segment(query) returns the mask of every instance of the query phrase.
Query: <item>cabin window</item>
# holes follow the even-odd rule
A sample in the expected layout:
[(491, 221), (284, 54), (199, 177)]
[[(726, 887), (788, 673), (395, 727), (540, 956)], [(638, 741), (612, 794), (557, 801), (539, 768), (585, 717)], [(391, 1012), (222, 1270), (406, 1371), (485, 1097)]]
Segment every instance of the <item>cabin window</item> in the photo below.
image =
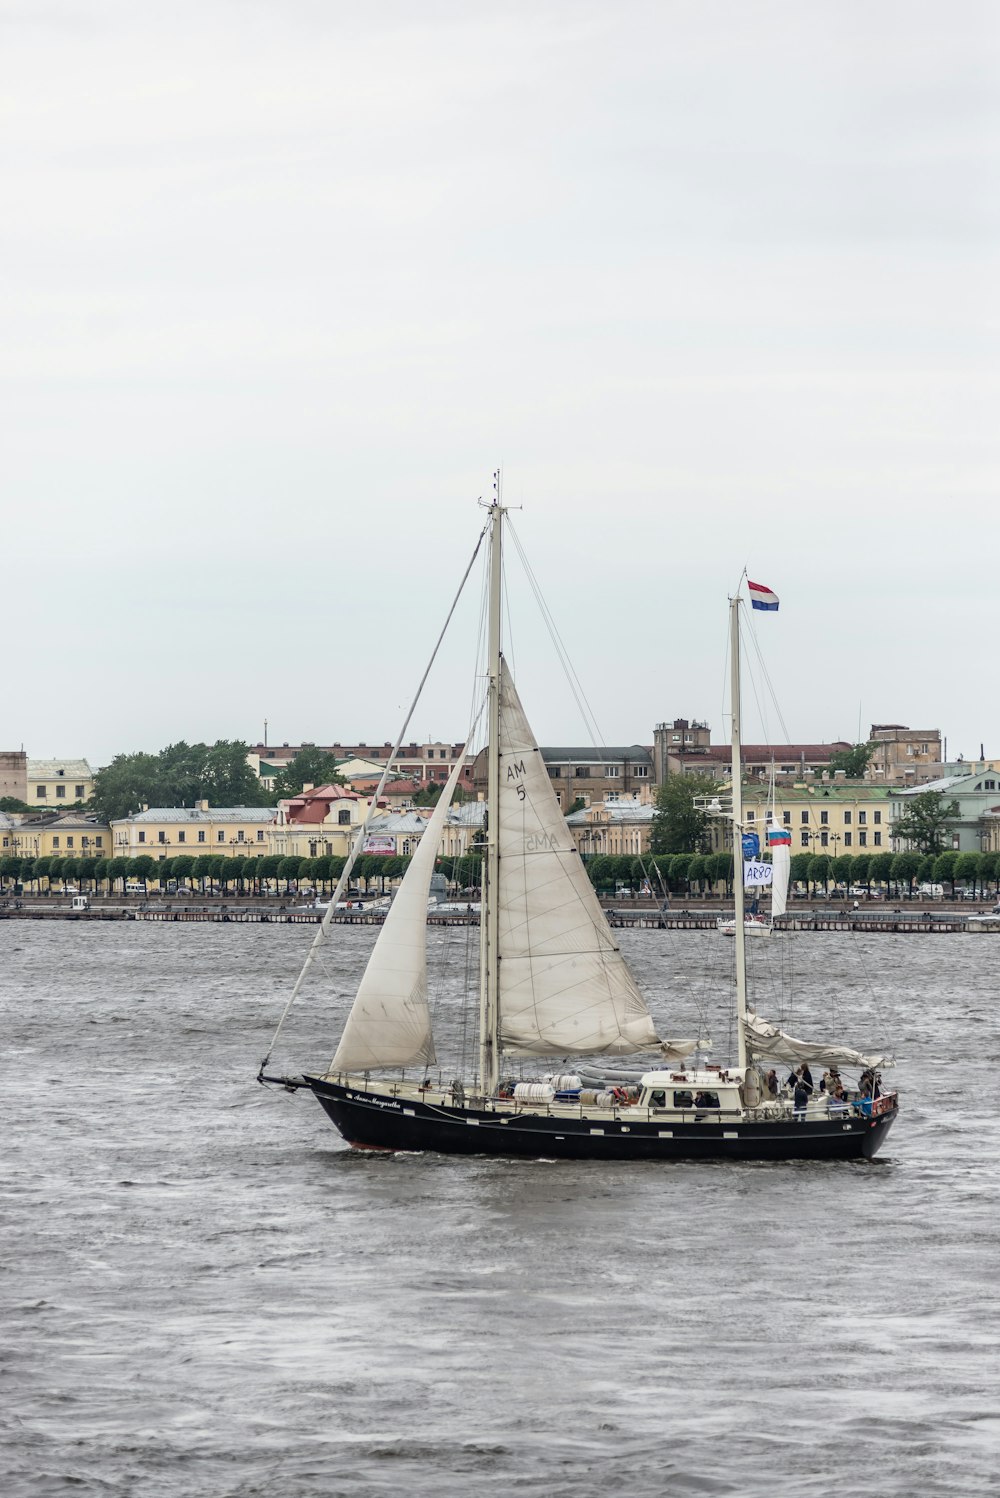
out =
[(718, 1092), (703, 1090), (696, 1092), (694, 1106), (698, 1109), (719, 1109), (720, 1105)]
[(673, 1104), (675, 1109), (691, 1109), (694, 1105), (694, 1101), (692, 1092), (688, 1091), (674, 1091), (673, 1096)]
[(649, 1106), (653, 1108), (666, 1108), (666, 1095), (665, 1090), (655, 1090), (650, 1093)]

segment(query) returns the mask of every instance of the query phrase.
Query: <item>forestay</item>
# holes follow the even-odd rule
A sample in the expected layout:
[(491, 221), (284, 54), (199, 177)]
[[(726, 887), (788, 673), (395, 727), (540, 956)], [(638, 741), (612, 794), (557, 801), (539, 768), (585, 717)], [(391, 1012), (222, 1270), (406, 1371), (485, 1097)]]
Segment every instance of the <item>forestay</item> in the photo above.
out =
[(500, 683), (499, 912), (499, 1031), (502, 1050), (539, 1055), (631, 1053), (659, 1045), (649, 1010), (614, 940), (568, 829), (539, 750), (504, 661)]
[(794, 1038), (752, 1012), (746, 1014), (745, 1029), (748, 1050), (756, 1057), (785, 1062), (792, 1065), (804, 1062), (826, 1065), (866, 1068), (892, 1064), (883, 1055), (868, 1055), (852, 1049), (829, 1042), (808, 1042)]
[(446, 815), (465, 759), (464, 751), (457, 759), (449, 779), (440, 796), (401, 885), (391, 905), (373, 949), (331, 1067), (332, 1071), (365, 1071), (374, 1068), (433, 1064), (436, 1059), (428, 1002), (426, 940), (429, 891)]

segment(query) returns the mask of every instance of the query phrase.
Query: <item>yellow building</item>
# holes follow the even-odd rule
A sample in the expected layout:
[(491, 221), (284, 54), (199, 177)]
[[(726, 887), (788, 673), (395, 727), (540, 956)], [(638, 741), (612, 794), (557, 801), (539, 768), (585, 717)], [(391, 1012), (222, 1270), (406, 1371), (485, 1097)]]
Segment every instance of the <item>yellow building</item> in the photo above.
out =
[(51, 809), (89, 801), (93, 791), (93, 773), (85, 759), (29, 759), (27, 761), (27, 804), (34, 808)]
[(112, 836), (110, 827), (83, 813), (68, 813), (26, 817), (19, 824), (3, 829), (2, 836), (4, 854), (29, 858), (52, 857), (91, 858), (105, 858), (111, 856)]
[(191, 808), (147, 808), (131, 817), (115, 820), (111, 824), (113, 856), (132, 858), (148, 855), (158, 860), (185, 855), (264, 856), (273, 851), (270, 834), (276, 818), (275, 808), (213, 808), (204, 799)]
[(648, 853), (656, 809), (654, 805), (639, 800), (622, 799), (605, 801), (568, 815), (565, 820), (579, 851), (584, 858), (592, 856), (640, 856)]
[[(863, 781), (848, 781), (835, 779), (776, 786), (774, 801), (775, 822), (792, 832), (792, 855), (803, 852), (824, 853), (830, 856), (873, 854), (892, 851), (890, 835), (890, 789), (885, 786)], [(768, 787), (752, 783), (744, 787), (744, 823), (748, 831), (758, 830), (764, 848), (767, 815), (770, 809)]]
[(270, 851), (279, 856), (307, 857), (332, 856), (346, 857), (351, 849), (355, 835), (367, 816), (371, 798), (339, 785), (305, 786), (299, 796), (279, 801), (270, 834)]

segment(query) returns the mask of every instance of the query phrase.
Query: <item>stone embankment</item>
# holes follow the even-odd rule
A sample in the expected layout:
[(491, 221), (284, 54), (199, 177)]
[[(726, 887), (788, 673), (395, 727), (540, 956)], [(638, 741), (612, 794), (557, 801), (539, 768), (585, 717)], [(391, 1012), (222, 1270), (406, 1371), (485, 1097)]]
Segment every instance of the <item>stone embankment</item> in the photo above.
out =
[[(219, 923), (318, 924), (323, 912), (282, 897), (207, 898), (187, 900), (150, 898), (94, 897), (87, 910), (73, 910), (68, 896), (21, 896), (0, 898), (0, 919), (92, 921), (131, 920), (164, 923)], [(928, 906), (891, 907), (874, 903), (858, 909), (837, 908), (817, 902), (804, 902), (779, 921), (777, 932), (820, 931), (850, 931), (917, 934), (1000, 933), (1000, 920), (969, 920), (988, 911), (990, 906), (965, 907), (947, 901)], [(607, 906), (607, 916), (612, 927), (648, 930), (714, 930), (720, 914), (732, 918), (731, 907), (675, 906), (662, 910), (647, 900)], [(385, 908), (339, 910), (333, 918), (336, 924), (381, 925), (385, 915)], [(441, 913), (429, 912), (428, 922), (434, 925), (479, 925), (479, 914), (452, 909)]]

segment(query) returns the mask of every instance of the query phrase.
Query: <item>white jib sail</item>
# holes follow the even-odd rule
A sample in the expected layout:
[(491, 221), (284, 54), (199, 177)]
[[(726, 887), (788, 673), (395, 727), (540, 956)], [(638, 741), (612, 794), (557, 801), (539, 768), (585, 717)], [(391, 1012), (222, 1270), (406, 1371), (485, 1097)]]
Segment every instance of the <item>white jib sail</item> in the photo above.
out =
[(568, 829), (539, 750), (504, 662), (501, 671), (499, 850), (499, 996), (501, 1049), (536, 1055), (619, 1054), (651, 1049), (659, 1044), (648, 1008), (615, 942)]
[(881, 1055), (869, 1055), (835, 1043), (809, 1042), (800, 1040), (787, 1034), (750, 1011), (746, 1018), (746, 1034), (748, 1048), (754, 1057), (786, 1062), (792, 1065), (805, 1061), (817, 1064), (856, 1067), (863, 1068), (889, 1065), (887, 1058)]
[(463, 750), (436, 805), (376, 941), (331, 1066), (331, 1071), (359, 1071), (416, 1064), (432, 1065), (436, 1060), (427, 995), (426, 937), (429, 890), (444, 823), (465, 757)]

